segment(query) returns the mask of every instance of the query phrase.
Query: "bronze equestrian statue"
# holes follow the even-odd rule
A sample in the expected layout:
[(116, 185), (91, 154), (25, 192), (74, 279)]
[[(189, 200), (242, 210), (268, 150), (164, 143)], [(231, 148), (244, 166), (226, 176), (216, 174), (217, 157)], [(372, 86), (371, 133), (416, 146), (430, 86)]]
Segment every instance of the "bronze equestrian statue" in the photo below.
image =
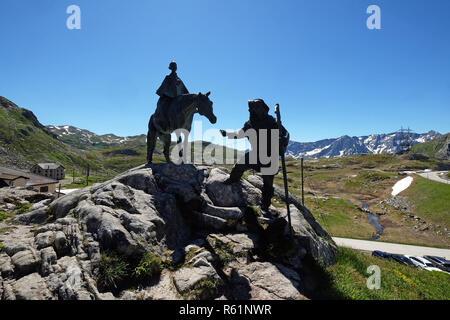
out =
[[(184, 129), (190, 132), (194, 114), (197, 113), (207, 118), (212, 124), (216, 123), (217, 119), (213, 112), (213, 103), (209, 98), (210, 92), (206, 93), (190, 94), (176, 72), (177, 68), (176, 62), (171, 62), (168, 68), (173, 72), (166, 76), (162, 84), (156, 93), (160, 96), (155, 113), (151, 117), (148, 124), (147, 145), (147, 162), (152, 164), (152, 157), (157, 137), (164, 143), (164, 155), (167, 162), (171, 162), (169, 152), (171, 140), (171, 133), (178, 129)], [(180, 136), (178, 143), (182, 142)]]

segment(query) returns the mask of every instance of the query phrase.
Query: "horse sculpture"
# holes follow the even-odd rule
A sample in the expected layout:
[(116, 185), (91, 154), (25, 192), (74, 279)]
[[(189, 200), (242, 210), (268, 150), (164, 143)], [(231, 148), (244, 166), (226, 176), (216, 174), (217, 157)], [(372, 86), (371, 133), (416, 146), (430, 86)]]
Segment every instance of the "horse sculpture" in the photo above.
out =
[[(167, 117), (159, 117), (153, 114), (149, 120), (147, 140), (147, 162), (152, 164), (152, 157), (156, 142), (157, 137), (164, 143), (164, 155), (167, 162), (171, 162), (169, 154), (169, 150), (171, 141), (171, 133), (178, 129), (184, 129), (190, 132), (194, 114), (197, 113), (207, 118), (212, 124), (216, 123), (217, 119), (213, 112), (213, 103), (209, 98), (210, 92), (204, 94), (200, 93), (196, 94), (184, 94), (175, 98), (167, 107)], [(181, 143), (181, 137), (180, 136), (177, 143)]]

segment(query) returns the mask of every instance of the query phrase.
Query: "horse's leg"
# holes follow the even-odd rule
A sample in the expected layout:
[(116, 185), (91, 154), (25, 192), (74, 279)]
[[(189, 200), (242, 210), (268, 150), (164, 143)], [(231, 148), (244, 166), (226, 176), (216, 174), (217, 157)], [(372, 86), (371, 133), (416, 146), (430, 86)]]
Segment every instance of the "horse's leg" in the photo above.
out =
[(160, 136), (160, 138), (164, 145), (164, 150), (163, 152), (167, 163), (169, 163), (171, 162), (170, 158), (169, 149), (170, 149), (171, 135), (169, 134), (164, 134)]
[[(179, 137), (177, 134), (177, 145), (180, 146), (183, 141), (183, 147), (180, 147), (179, 155), (180, 159), (182, 159), (183, 163), (187, 160), (189, 162), (191, 158), (190, 157), (191, 148), (188, 148), (190, 149), (185, 151), (189, 152), (186, 154), (189, 156), (188, 160), (183, 158), (183, 153), (184, 147), (189, 147), (189, 145), (185, 145), (185, 141), (182, 140), (182, 133), (179, 133)], [(188, 137), (190, 133), (192, 124), (193, 114), (191, 116), (185, 119), (184, 118), (184, 122), (181, 127), (184, 131), (185, 132), (184, 139), (188, 139)]]
[(148, 124), (147, 144), (147, 161), (148, 163), (152, 163), (152, 157), (156, 142), (157, 134), (156, 130), (152, 124), (152, 118), (150, 118), (149, 125)]

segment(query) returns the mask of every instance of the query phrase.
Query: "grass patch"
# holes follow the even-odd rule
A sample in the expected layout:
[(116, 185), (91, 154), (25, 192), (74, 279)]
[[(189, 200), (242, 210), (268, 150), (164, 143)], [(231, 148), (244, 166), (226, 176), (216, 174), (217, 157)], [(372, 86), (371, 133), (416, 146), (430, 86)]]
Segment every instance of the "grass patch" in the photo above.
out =
[(366, 214), (357, 209), (355, 205), (349, 203), (342, 199), (334, 198), (323, 199), (307, 198), (305, 200), (306, 205), (311, 211), (317, 220), (332, 236), (357, 238), (362, 239), (368, 239), (375, 233), (375, 229), (368, 222)]
[(373, 171), (367, 170), (363, 170), (365, 171), (361, 171), (357, 177), (359, 179), (365, 182), (375, 182), (381, 180), (389, 179), (391, 176), (390, 174), (383, 172)]
[(97, 283), (100, 291), (103, 292), (110, 291), (116, 294), (123, 290), (131, 288), (135, 288), (143, 284), (146, 285), (157, 276), (159, 276), (164, 267), (168, 267), (165, 262), (163, 262), (161, 258), (151, 252), (147, 252), (141, 255), (133, 256), (125, 256), (113, 251), (106, 251), (101, 254), (101, 259), (99, 265), (97, 277)]
[(15, 207), (14, 211), (18, 214), (23, 214), (29, 212), (32, 205), (30, 203), (17, 201), (15, 203)]
[(0, 210), (0, 222), (1, 222), (13, 216), (13, 215), (4, 211)]
[(255, 205), (252, 205), (248, 207), (251, 211), (252, 210), (255, 215), (256, 216), (260, 216), (262, 215), (260, 207)]
[(407, 196), (410, 202), (412, 203), (415, 214), (416, 214), (427, 221), (446, 226), (450, 226), (450, 185), (426, 179), (416, 175), (413, 184), (401, 194)]
[(216, 254), (218, 255), (219, 259), (224, 266), (228, 264), (236, 258), (234, 253), (233, 252), (233, 246), (229, 243), (225, 243), (221, 241), (217, 240), (215, 242), (214, 249)]
[[(450, 299), (450, 275), (440, 272), (435, 271), (431, 272), (401, 265), (395, 262), (391, 262), (376, 258), (364, 253), (341, 247), (336, 256), (336, 261), (334, 265), (322, 268), (323, 272), (321, 276), (322, 280), (316, 293), (313, 298), (320, 299), (344, 299), (367, 300), (436, 300), (441, 299), (446, 300)], [(371, 275), (367, 273), (367, 268), (372, 265), (378, 265), (381, 271), (381, 288), (372, 290), (368, 289), (366, 285), (367, 278)]]
[(101, 254), (101, 258), (99, 266), (99, 275), (97, 281), (102, 290), (117, 290), (121, 282), (128, 276), (130, 272), (130, 268), (129, 264), (124, 257), (119, 255), (114, 252), (105, 252)]
[(347, 190), (353, 192), (358, 192), (362, 191), (369, 190), (380, 187), (379, 182), (390, 179), (394, 174), (372, 170), (360, 170), (356, 175), (356, 177), (350, 177), (343, 179), (343, 186), (344, 190)]
[(220, 281), (216, 279), (215, 280), (205, 279), (204, 279), (195, 284), (194, 288), (191, 290), (187, 291), (183, 293), (183, 297), (186, 299), (193, 300), (205, 300), (210, 299), (216, 295), (219, 289)]
[(0, 253), (1, 253), (3, 249), (3, 245), (4, 246), (2, 242), (0, 242)]
[[(217, 255), (219, 262), (222, 266), (226, 266), (227, 265), (234, 260), (239, 257), (245, 257), (248, 253), (244, 251), (240, 253), (235, 253), (233, 250), (233, 244), (231, 243), (225, 243), (217, 239), (211, 237), (207, 237), (207, 240), (209, 244), (213, 249), (215, 254)], [(186, 261), (190, 261), (187, 259), (186, 257)]]
[(63, 189), (70, 189), (83, 188), (87, 186), (91, 186), (95, 184), (96, 183), (101, 183), (106, 181), (109, 180), (109, 177), (103, 176), (89, 176), (88, 181), (88, 185), (86, 185), (86, 177), (79, 177), (77, 178), (71, 183), (64, 185)]
[(12, 231), (13, 228), (9, 227), (4, 227), (6, 228), (1, 228), (0, 230), (0, 234), (2, 234)]
[(198, 251), (198, 249), (197, 248), (193, 248), (191, 249), (190, 249), (188, 253), (185, 256), (184, 261), (184, 263), (185, 261), (184, 266), (187, 266), (188, 262), (197, 255)]

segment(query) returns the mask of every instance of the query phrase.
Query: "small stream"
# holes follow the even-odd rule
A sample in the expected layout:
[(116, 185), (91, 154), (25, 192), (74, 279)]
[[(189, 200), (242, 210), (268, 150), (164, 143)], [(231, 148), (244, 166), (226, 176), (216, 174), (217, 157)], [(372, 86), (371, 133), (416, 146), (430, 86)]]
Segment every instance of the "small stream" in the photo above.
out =
[(376, 234), (372, 236), (370, 240), (378, 240), (381, 235), (383, 232), (383, 228), (381, 224), (379, 222), (379, 216), (368, 213), (368, 220), (371, 225), (375, 227), (376, 231)]
[(370, 240), (377, 240), (381, 236), (383, 232), (383, 228), (379, 221), (380, 220), (379, 216), (375, 215), (374, 214), (370, 212), (369, 207), (366, 203), (361, 200), (359, 200), (362, 206), (362, 210), (367, 213), (369, 223), (375, 228), (376, 232), (376, 234), (371, 237)]
[[(383, 232), (383, 228), (379, 221), (380, 220), (379, 216), (375, 215), (369, 210), (369, 206), (363, 201), (361, 200), (357, 200), (361, 203), (361, 207), (357, 206), (360, 210), (366, 213), (368, 218), (368, 222), (375, 228), (376, 232), (376, 233), (369, 239), (374, 241), (379, 239)], [(351, 201), (347, 200), (348, 203), (354, 205)]]

